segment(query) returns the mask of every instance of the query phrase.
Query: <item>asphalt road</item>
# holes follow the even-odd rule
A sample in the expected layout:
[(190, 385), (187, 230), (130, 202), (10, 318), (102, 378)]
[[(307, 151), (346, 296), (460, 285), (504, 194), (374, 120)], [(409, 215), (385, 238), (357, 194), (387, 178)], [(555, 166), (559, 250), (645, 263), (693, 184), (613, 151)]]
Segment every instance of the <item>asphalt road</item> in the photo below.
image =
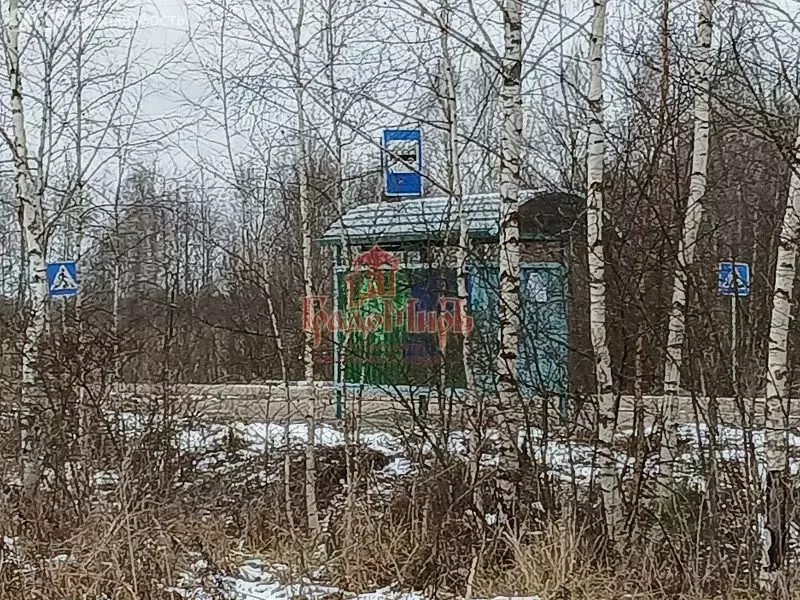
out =
[[(337, 419), (335, 396), (331, 383), (318, 383), (311, 387), (301, 382), (291, 382), (287, 387), (283, 382), (271, 381), (259, 385), (247, 384), (214, 385), (184, 384), (173, 386), (170, 391), (178, 409), (209, 419), (238, 420), (248, 422), (263, 421), (270, 422), (285, 421), (288, 415), (291, 421), (302, 420), (306, 414), (312, 398), (316, 396), (317, 417), (325, 422)], [(424, 389), (389, 390), (366, 386), (361, 389), (353, 385), (346, 390), (345, 405), (352, 410), (358, 408), (365, 424), (403, 423), (424, 416), (430, 419), (440, 418), (445, 414), (458, 422), (464, 403), (459, 393), (452, 391), (449, 395), (450, 400), (440, 404), (435, 395)], [(742, 426), (741, 410), (744, 409), (746, 422), (755, 427), (763, 427), (763, 399), (745, 399), (737, 403), (731, 398), (719, 398), (719, 418), (723, 425)], [(131, 408), (163, 393), (161, 386), (144, 384), (123, 384), (116, 391), (115, 396), (118, 401)], [(680, 403), (679, 420), (685, 423), (706, 421), (708, 401), (704, 399), (694, 401), (685, 396)], [(641, 401), (645, 425), (652, 425), (658, 416), (661, 396), (644, 396)], [(630, 428), (633, 422), (634, 397), (621, 396), (618, 424), (620, 428)], [(589, 404), (576, 416), (577, 405), (568, 406), (570, 419), (590, 423)], [(800, 425), (800, 408), (792, 407), (789, 426), (796, 427)], [(532, 399), (529, 405), (535, 415), (541, 415), (542, 399)], [(555, 399), (548, 410), (556, 421), (561, 411)]]

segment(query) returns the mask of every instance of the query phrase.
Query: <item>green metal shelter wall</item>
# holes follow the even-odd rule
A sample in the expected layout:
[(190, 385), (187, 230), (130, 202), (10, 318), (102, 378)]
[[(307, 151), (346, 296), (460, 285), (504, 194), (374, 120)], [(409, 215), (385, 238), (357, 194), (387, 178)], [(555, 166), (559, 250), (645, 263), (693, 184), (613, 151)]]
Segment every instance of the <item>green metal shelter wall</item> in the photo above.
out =
[[(520, 342), (517, 368), (520, 391), (523, 396), (546, 395), (563, 395), (568, 389), (568, 351), (566, 297), (567, 272), (563, 264), (555, 262), (540, 262), (520, 264)], [(497, 381), (495, 364), (498, 350), (499, 308), (499, 278), (497, 266), (484, 264), (473, 269), (474, 275), (471, 288), (471, 307), (475, 320), (472, 345), (475, 370), (476, 384), (486, 393), (496, 390)]]
[[(434, 387), (439, 383), (441, 361), (445, 363), (445, 387), (464, 387), (465, 383), (461, 358), (461, 342), (451, 333), (443, 350), (438, 347), (438, 335), (429, 333), (410, 333), (404, 329), (395, 329), (387, 332), (382, 329), (365, 334), (355, 331), (341, 334), (340, 342), (343, 353), (344, 381), (348, 383), (361, 383), (386, 386), (407, 385)], [(420, 268), (416, 269), (399, 269), (395, 276), (396, 291), (391, 300), (396, 311), (405, 311), (409, 299), (416, 298), (421, 310), (435, 309), (440, 295), (456, 297), (454, 272), (444, 274), (435, 269)], [(362, 315), (384, 311), (384, 298), (375, 298), (364, 303), (360, 308)], [(344, 308), (347, 304), (346, 271), (338, 274), (339, 306)]]
[[(520, 268), (521, 324), (518, 370), (520, 389), (523, 396), (546, 395), (564, 395), (568, 387), (568, 352), (566, 299), (567, 271), (563, 264), (555, 262), (522, 263)], [(439, 383), (440, 361), (445, 361), (446, 387), (464, 387), (460, 336), (450, 334), (444, 353), (440, 352), (436, 334), (417, 334), (399, 330), (388, 332), (380, 330), (364, 335), (360, 332), (343, 333), (340, 342), (344, 357), (344, 382), (389, 386), (408, 385), (435, 387)], [(485, 264), (471, 265), (469, 282), (470, 308), (474, 321), (471, 344), (476, 383), (481, 391), (492, 394), (496, 387), (496, 362), (498, 339), (498, 267)], [(403, 310), (409, 298), (429, 295), (427, 302), (435, 304), (435, 294), (444, 294), (455, 297), (455, 273), (423, 269), (399, 269), (396, 274), (396, 292), (392, 300), (396, 310)], [(371, 299), (360, 308), (364, 314), (383, 310), (383, 299)], [(346, 272), (339, 272), (339, 307), (346, 307)]]

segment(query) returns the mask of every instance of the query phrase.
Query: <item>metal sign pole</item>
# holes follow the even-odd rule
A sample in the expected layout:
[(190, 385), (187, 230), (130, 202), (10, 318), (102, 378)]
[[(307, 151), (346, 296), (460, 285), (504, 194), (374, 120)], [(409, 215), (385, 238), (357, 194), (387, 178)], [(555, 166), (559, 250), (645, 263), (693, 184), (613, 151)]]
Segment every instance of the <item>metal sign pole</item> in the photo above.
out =
[(731, 297), (731, 336), (731, 380), (734, 397), (739, 398), (738, 370), (738, 296), (749, 296), (751, 283), (751, 277), (749, 264), (732, 261), (719, 263), (718, 282), (718, 293)]
[(734, 397), (738, 397), (738, 373), (737, 354), (738, 346), (737, 323), (737, 302), (738, 294), (731, 295), (731, 322), (732, 332), (731, 336), (732, 374), (732, 385)]

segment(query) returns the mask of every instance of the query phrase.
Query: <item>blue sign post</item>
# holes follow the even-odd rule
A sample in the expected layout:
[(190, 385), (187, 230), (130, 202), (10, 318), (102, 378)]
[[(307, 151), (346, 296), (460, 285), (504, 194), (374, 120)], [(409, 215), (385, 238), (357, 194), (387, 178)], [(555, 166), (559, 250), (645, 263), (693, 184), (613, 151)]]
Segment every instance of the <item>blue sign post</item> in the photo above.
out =
[(77, 295), (78, 291), (77, 276), (77, 266), (75, 261), (69, 262), (49, 263), (47, 266), (47, 276), (48, 290), (50, 295), (56, 297), (71, 297)]
[(749, 295), (751, 283), (750, 278), (750, 267), (748, 263), (728, 262), (720, 262), (718, 273), (718, 292), (722, 295), (731, 297), (731, 356), (732, 380), (734, 395), (738, 397), (738, 365), (737, 298)]
[(388, 196), (422, 196), (422, 150), (421, 129), (386, 129), (383, 133), (384, 192)]

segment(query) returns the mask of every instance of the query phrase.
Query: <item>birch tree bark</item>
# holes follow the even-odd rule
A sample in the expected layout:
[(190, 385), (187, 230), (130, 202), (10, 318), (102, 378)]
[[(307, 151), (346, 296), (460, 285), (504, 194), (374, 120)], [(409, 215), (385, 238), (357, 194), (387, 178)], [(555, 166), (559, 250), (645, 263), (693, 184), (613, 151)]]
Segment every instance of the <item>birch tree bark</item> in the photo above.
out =
[(287, 415), (283, 440), (284, 446), (283, 469), (283, 490), (284, 512), (291, 535), (295, 537), (295, 524), (292, 505), (291, 482), (291, 450), (290, 427), (292, 394), (284, 344), (278, 323), (278, 318), (275, 310), (272, 293), (267, 271), (266, 250), (262, 254), (262, 264), (263, 284), (270, 321), (271, 331), (274, 337), (280, 365), (282, 380), (286, 395), (286, 405)]
[[(456, 271), (458, 300), (462, 303), (460, 330), (465, 333), (468, 328), (467, 260), (469, 248), (468, 226), (465, 212), (458, 137), (459, 117), (453, 63), (450, 48), (450, 6), (448, 0), (443, 0), (441, 9), (444, 26), (441, 31), (440, 40), (444, 89), (444, 111), (447, 124), (448, 144), (449, 189), (451, 198), (455, 203), (459, 228), (456, 252)], [(474, 487), (477, 481), (480, 458), (480, 413), (476, 395), (472, 365), (470, 339), (468, 334), (464, 333), (462, 343), (462, 363), (465, 375), (465, 403), (471, 425), (470, 448), (470, 484)], [(475, 504), (480, 507), (480, 501)]]
[[(316, 497), (315, 435), (316, 423), (316, 402), (317, 395), (314, 383), (313, 356), (313, 334), (305, 330), (303, 352), (304, 377), (307, 390), (307, 401), (305, 415), (308, 431), (308, 438), (305, 450), (306, 462), (306, 505), (309, 529), (316, 537), (320, 532), (320, 528)], [(300, 198), (302, 262), (304, 293), (307, 298), (313, 296), (313, 289), (311, 255), (312, 236), (311, 232), (306, 143), (304, 137), (305, 128), (302, 104), (302, 89), (297, 92), (299, 107), (298, 125), (299, 129), (298, 151), (299, 173), (299, 194)]]
[(788, 524), (786, 516), (786, 504), (789, 492), (788, 469), (788, 434), (786, 385), (789, 368), (787, 357), (789, 329), (792, 317), (791, 313), (793, 289), (797, 272), (800, 238), (800, 176), (797, 170), (800, 165), (800, 124), (795, 145), (795, 159), (779, 242), (769, 334), (765, 413), (766, 421), (765, 441), (766, 445), (766, 477), (764, 483), (764, 500), (765, 514), (760, 516), (759, 525), (763, 545), (761, 579), (763, 585), (770, 589), (781, 587), (785, 579), (783, 572), (788, 539)]
[(712, 64), (711, 50), (714, 0), (698, 0), (699, 9), (695, 55), (694, 137), (689, 196), (678, 250), (668, 330), (663, 390), (664, 394), (662, 412), (664, 417), (660, 472), (662, 480), (659, 487), (662, 495), (668, 494), (672, 467), (673, 452), (676, 442), (681, 370), (685, 332), (686, 292), (689, 279), (689, 271), (695, 260), (696, 243), (703, 215), (703, 200), (706, 188), (708, 151), (709, 145), (710, 83)]
[[(337, 88), (337, 58), (342, 46), (336, 44), (336, 36), (338, 29), (336, 25), (335, 10), (339, 0), (328, 0), (324, 7), (326, 19), (325, 24), (325, 35), (326, 69), (328, 80), (332, 138), (332, 154), (335, 165), (334, 170), (334, 181), (332, 192), (334, 196), (337, 218), (344, 216), (344, 181), (343, 144), (340, 120), (346, 115), (346, 109), (341, 110)], [(346, 547), (352, 548), (353, 527), (359, 471), (356, 452), (360, 439), (360, 416), (355, 405), (348, 404), (346, 384), (340, 385), (340, 378), (344, 382), (344, 353), (339, 337), (340, 333), (335, 335), (333, 343), (341, 345), (334, 352), (336, 360), (334, 386), (334, 394), (341, 394), (336, 401), (340, 403), (344, 425), (346, 486), (345, 509), (346, 514), (345, 531)], [(342, 228), (339, 239), (340, 249), (339, 257), (350, 255), (346, 231)], [(334, 280), (340, 276), (335, 269), (333, 273)]]
[(120, 314), (122, 290), (122, 258), (120, 250), (121, 195), (125, 171), (126, 155), (123, 151), (121, 141), (117, 132), (117, 166), (116, 183), (112, 207), (113, 225), (112, 237), (109, 241), (113, 252), (114, 268), (112, 284), (112, 313), (111, 328), (113, 361), (112, 388), (121, 384), (121, 364), (122, 366), (120, 331)]
[(10, 99), (13, 134), (12, 145), (17, 199), (22, 217), (24, 245), (30, 307), (22, 354), (20, 416), (21, 443), (20, 472), (25, 496), (30, 497), (35, 494), (40, 476), (40, 463), (37, 418), (41, 416), (39, 358), (40, 342), (45, 329), (47, 291), (42, 200), (37, 179), (31, 171), (29, 164), (29, 154), (23, 106), (23, 88), (20, 67), (19, 32), (21, 18), (18, 0), (9, 0), (6, 33), (6, 61), (11, 94)]
[[(82, 257), (85, 190), (83, 155), (83, 65), (84, 42), (83, 19), (77, 18), (78, 36), (75, 73), (76, 81), (75, 117), (76, 131), (75, 137), (76, 173), (75, 191), (76, 197), (76, 211), (78, 215), (76, 242), (76, 246), (73, 257), (80, 271)], [(79, 445), (82, 459), (87, 466), (91, 459), (91, 452), (92, 448), (90, 435), (91, 417), (85, 391), (85, 382), (79, 383), (78, 391)], [(83, 375), (83, 359), (84, 325), (82, 310), (82, 294), (75, 298), (74, 308), (75, 322), (77, 329), (77, 337), (76, 341), (79, 370)], [(81, 7), (80, 0), (76, 9), (79, 13)]]
[(598, 443), (598, 483), (601, 489), (605, 514), (607, 534), (610, 540), (615, 541), (621, 529), (621, 507), (612, 449), (613, 437), (616, 424), (611, 363), (606, 331), (606, 296), (603, 233), (604, 193), (604, 164), (603, 53), (605, 38), (606, 0), (594, 0), (594, 11), (589, 54), (590, 65), (588, 103), (589, 107), (589, 129), (587, 159), (587, 235), (590, 299), (591, 338), (594, 355), (598, 397), (597, 439)]
[[(517, 431), (511, 414), (519, 409), (517, 375), (519, 324), (519, 199), (523, 119), (521, 95), (522, 55), (522, 0), (505, 0), (503, 11), (505, 48), (502, 63), (502, 89), (503, 115), (500, 174), (499, 263), (499, 348), (497, 360), (498, 382), (498, 403), (495, 416), (500, 430), (499, 441), (500, 470), (508, 472), (515, 470), (517, 459)], [(514, 483), (502, 476), (498, 478), (499, 512), (507, 518), (512, 513), (516, 497)]]
[[(293, 58), (293, 68), (295, 80), (295, 96), (297, 108), (297, 154), (301, 231), (302, 272), (305, 297), (310, 298), (313, 294), (312, 267), (312, 237), (310, 217), (308, 170), (304, 100), (304, 86), (302, 82), (301, 39), (302, 28), (305, 12), (305, 1), (301, 0), (298, 6), (297, 20), (293, 28), (294, 41)], [(304, 375), (307, 391), (307, 398), (305, 416), (308, 432), (308, 436), (305, 448), (305, 494), (308, 529), (314, 537), (320, 535), (320, 527), (316, 491), (315, 434), (316, 424), (316, 389), (314, 385), (313, 352), (313, 333), (305, 330), (304, 335), (303, 355)]]

